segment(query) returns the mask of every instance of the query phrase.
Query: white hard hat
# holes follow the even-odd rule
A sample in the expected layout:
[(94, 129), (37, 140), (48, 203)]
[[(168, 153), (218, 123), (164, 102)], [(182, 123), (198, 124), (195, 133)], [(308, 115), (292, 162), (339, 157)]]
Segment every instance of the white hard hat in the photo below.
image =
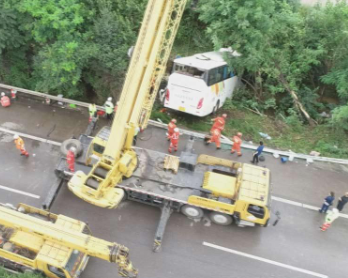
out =
[(174, 132), (179, 132), (179, 130), (180, 129), (176, 128), (175, 127)]
[(108, 99), (108, 101), (112, 101), (112, 97), (108, 97), (107, 101)]
[(2, 91), (1, 96), (5, 96), (5, 93), (3, 92)]
[(15, 140), (19, 138), (18, 134), (15, 134), (13, 137), (14, 141)]
[(76, 148), (74, 147), (70, 147), (70, 149), (69, 150), (75, 153), (76, 152)]

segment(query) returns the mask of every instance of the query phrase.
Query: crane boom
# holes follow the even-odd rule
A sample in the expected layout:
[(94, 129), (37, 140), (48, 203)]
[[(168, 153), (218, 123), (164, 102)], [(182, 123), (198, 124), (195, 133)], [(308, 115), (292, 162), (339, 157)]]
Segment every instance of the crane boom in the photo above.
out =
[(121, 182), (123, 177), (130, 177), (134, 171), (138, 163), (136, 154), (132, 147), (135, 129), (139, 127), (146, 128), (158, 88), (162, 79), (175, 37), (187, 0), (149, 0), (137, 41), (126, 76), (117, 111), (102, 158), (95, 164), (87, 175), (81, 171), (76, 172), (68, 184), (70, 190), (79, 197), (88, 202), (101, 207), (114, 208), (124, 199), (124, 190), (114, 187)]
[(137, 271), (133, 268), (132, 263), (128, 260), (129, 252), (128, 248), (117, 243), (109, 242), (75, 230), (71, 226), (75, 224), (76, 220), (60, 215), (57, 216), (47, 212), (48, 219), (52, 215), (55, 220), (55, 223), (36, 218), (27, 213), (40, 212), (41, 210), (25, 205), (21, 204), (18, 210), (15, 210), (4, 206), (0, 206), (0, 224), (8, 228), (12, 228), (17, 231), (21, 231), (39, 236), (51, 242), (77, 250), (89, 255), (112, 263), (116, 263), (119, 267), (119, 272), (122, 276), (129, 277), (136, 277)]

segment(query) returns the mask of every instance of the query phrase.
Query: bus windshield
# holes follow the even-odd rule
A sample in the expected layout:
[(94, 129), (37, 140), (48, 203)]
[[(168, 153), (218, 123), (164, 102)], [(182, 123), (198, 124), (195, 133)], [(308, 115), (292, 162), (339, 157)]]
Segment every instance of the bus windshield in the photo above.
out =
[(195, 67), (192, 67), (185, 65), (176, 64), (175, 63), (173, 72), (187, 75), (197, 78), (204, 79), (205, 77), (206, 72), (199, 69)]

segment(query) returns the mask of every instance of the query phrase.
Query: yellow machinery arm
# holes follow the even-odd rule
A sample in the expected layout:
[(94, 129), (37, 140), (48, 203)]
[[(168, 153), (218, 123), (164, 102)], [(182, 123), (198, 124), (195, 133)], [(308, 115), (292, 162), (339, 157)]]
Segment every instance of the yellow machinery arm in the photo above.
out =
[[(18, 211), (4, 206), (0, 206), (0, 225), (1, 225), (21, 231), (34, 234), (52, 242), (80, 251), (92, 257), (95, 257), (112, 263), (116, 263), (119, 267), (119, 273), (124, 277), (130, 277), (132, 278), (137, 276), (137, 270), (133, 268), (132, 263), (128, 260), (129, 252), (128, 248), (117, 243), (112, 243), (72, 229), (67, 226), (69, 225), (58, 225), (49, 221), (42, 220), (27, 214), (25, 214), (33, 211), (48, 216), (52, 215), (53, 219), (60, 218), (64, 219), (64, 223), (77, 221), (61, 215), (57, 216), (26, 205), (21, 204)], [(24, 211), (26, 213), (23, 213), (19, 211)]]
[(121, 202), (124, 193), (122, 189), (114, 188), (121, 181), (123, 176), (130, 177), (137, 165), (137, 158), (132, 146), (135, 128), (146, 128), (159, 86), (164, 74), (165, 69), (174, 40), (187, 0), (149, 0), (137, 41), (128, 70), (116, 114), (112, 126), (110, 135), (101, 160), (94, 165), (91, 172), (87, 175), (80, 171), (76, 172), (67, 185), (74, 194), (88, 202), (101, 207), (114, 208)]

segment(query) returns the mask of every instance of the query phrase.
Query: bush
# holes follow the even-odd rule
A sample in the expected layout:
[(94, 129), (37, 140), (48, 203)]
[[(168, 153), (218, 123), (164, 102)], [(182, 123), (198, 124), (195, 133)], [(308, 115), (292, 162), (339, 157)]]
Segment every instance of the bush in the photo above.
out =
[(29, 273), (20, 273), (16, 274), (6, 271), (4, 268), (0, 267), (0, 278), (43, 278), (43, 276), (39, 274)]
[(337, 128), (341, 128), (345, 130), (348, 130), (348, 105), (344, 105), (346, 106), (341, 106), (334, 109), (333, 111), (332, 118), (331, 122), (333, 126)]

